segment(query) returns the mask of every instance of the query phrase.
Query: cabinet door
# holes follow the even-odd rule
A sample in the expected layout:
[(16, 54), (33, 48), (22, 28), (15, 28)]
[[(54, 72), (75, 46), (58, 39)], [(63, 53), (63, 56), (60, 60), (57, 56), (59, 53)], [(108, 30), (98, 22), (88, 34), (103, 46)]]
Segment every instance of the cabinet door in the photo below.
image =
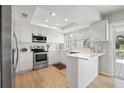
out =
[(76, 48), (83, 48), (84, 47), (83, 44), (83, 40), (79, 40), (77, 41), (76, 42)]
[(49, 64), (53, 64), (54, 63), (53, 58), (54, 57), (52, 52), (48, 52), (48, 62)]
[(60, 62), (63, 64), (65, 64), (65, 59), (64, 52), (60, 52)]
[(58, 39), (58, 43), (64, 43), (64, 35), (63, 34), (59, 34), (58, 37), (57, 41)]
[(51, 35), (47, 35), (47, 43), (53, 43), (53, 36)]
[(19, 53), (19, 62), (18, 66), (19, 64), (18, 68), (19, 66), (18, 72), (21, 71), (23, 71), (28, 70), (33, 68), (33, 55), (30, 51), (29, 53)]
[(33, 62), (33, 52), (28, 52), (26, 56), (28, 62)]
[(32, 31), (33, 34), (40, 34), (39, 31), (39, 29), (35, 28), (33, 28)]
[(20, 53), (19, 58), (19, 72), (24, 71), (24, 66), (27, 60), (26, 59), (26, 55), (27, 54), (23, 53), (24, 54)]
[(52, 34), (48, 34), (47, 37), (47, 43), (64, 43), (64, 35), (63, 34), (53, 33)]
[(32, 29), (27, 27), (28, 28), (24, 27), (21, 27), (21, 28), (20, 41), (23, 42), (32, 42)]
[(59, 52), (54, 52), (54, 63), (59, 63), (60, 61), (59, 56)]
[(55, 64), (59, 62), (60, 61), (59, 58), (59, 52), (52, 52), (52, 51), (48, 53), (48, 60), (49, 64)]
[(99, 71), (100, 73), (110, 75), (110, 66), (111, 68), (108, 56), (108, 54), (100, 57), (99, 58)]
[[(67, 63), (67, 59), (66, 52), (64, 51), (60, 53), (60, 57), (61, 63), (66, 65)], [(68, 54), (68, 53), (67, 52), (67, 54)]]
[(52, 35), (51, 41), (52, 39), (52, 43), (58, 43), (57, 40), (58, 38), (56, 34), (54, 32)]
[(26, 63), (27, 69), (32, 69), (33, 67), (33, 54), (34, 53), (31, 52), (27, 53), (26, 59), (28, 61)]
[(103, 41), (108, 40), (108, 22), (109, 21), (106, 20), (102, 21), (98, 23), (91, 25), (91, 33), (90, 31), (91, 35), (90, 39), (93, 40)]

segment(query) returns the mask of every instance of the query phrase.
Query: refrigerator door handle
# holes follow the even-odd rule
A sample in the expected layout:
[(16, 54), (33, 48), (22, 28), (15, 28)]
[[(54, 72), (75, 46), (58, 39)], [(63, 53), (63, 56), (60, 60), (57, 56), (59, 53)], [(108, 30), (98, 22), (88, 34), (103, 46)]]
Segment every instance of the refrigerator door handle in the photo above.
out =
[(12, 49), (12, 65), (14, 65), (14, 55), (15, 49)]
[(18, 47), (17, 38), (14, 32), (13, 35), (13, 36), (15, 40), (16, 50), (17, 51), (16, 54), (16, 62), (15, 66), (16, 64), (15, 70), (17, 67), (18, 62), (19, 56), (18, 52), (19, 54)]

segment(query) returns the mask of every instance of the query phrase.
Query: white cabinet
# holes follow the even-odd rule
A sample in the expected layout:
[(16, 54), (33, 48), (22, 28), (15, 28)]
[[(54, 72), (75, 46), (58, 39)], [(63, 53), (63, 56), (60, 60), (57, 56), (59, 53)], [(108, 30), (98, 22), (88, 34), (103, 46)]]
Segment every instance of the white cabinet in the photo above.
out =
[(63, 51), (61, 52), (60, 53), (60, 61), (61, 63), (66, 65), (66, 56), (64, 51)]
[(64, 43), (64, 35), (63, 34), (53, 33), (49, 33), (47, 36), (47, 43), (57, 43), (55, 44), (60, 43)]
[(60, 59), (59, 61), (59, 52), (55, 51), (52, 51), (48, 52), (48, 63), (50, 64), (54, 64), (59, 63)]
[(59, 63), (60, 62), (59, 53), (60, 52), (54, 52), (54, 61), (55, 63)]
[(53, 43), (54, 40), (52, 39), (54, 38), (53, 35), (47, 35), (47, 43)]
[(21, 30), (20, 37), (20, 42), (32, 42), (32, 29), (28, 27), (21, 27), (21, 28), (20, 32)]
[(19, 59), (17, 67), (17, 72), (20, 72), (32, 69), (33, 67), (33, 53), (31, 52), (27, 52), (29, 53), (19, 53)]
[(61, 63), (66, 65), (67, 61), (67, 57), (66, 54), (70, 52), (68, 51), (60, 51), (62, 52), (54, 51), (50, 51), (48, 54), (48, 60), (49, 64), (55, 64), (60, 62)]
[(68, 57), (67, 60), (68, 60), (67, 65), (67, 70), (66, 68), (67, 75), (66, 75), (68, 80), (69, 84), (68, 84), (70, 88), (83, 88), (88, 86), (98, 75), (98, 57), (96, 56), (94, 57), (92, 57), (87, 60), (81, 59), (83, 58), (72, 57)]
[(101, 73), (107, 75), (111, 75), (111, 67), (108, 56), (109, 56), (107, 53), (106, 55), (99, 57), (99, 73)]
[(33, 28), (32, 31), (33, 34), (39, 34), (39, 29)]
[(109, 36), (108, 38), (108, 21), (106, 20), (99, 22), (95, 24), (92, 24), (91, 26), (90, 39), (93, 40), (104, 41), (108, 40)]
[(65, 50), (67, 51), (61, 51), (60, 54), (60, 62), (63, 64), (67, 65), (67, 58), (66, 54), (69, 54), (69, 50)]
[(99, 59), (99, 72), (103, 74), (110, 75), (112, 75), (112, 65), (110, 59), (110, 54), (111, 56), (110, 52), (111, 54), (110, 49), (110, 42), (109, 41), (107, 42), (101, 42), (97, 43), (97, 44), (102, 46), (104, 50), (105, 48), (106, 52), (106, 55), (100, 56)]
[(83, 40), (77, 40), (76, 43), (76, 48), (83, 48), (84, 47), (83, 44)]
[(55, 41), (56, 39), (56, 43), (64, 43), (64, 35), (62, 34), (56, 34)]
[(32, 29), (29, 27), (20, 26), (16, 26), (15, 29), (15, 31), (14, 31), (16, 35), (19, 42), (32, 42)]

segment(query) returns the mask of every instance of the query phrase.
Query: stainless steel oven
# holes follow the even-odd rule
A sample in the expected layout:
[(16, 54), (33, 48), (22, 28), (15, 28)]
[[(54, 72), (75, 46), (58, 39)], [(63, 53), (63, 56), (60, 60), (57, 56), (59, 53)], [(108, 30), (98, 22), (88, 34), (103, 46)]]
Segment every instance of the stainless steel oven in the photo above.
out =
[(47, 67), (48, 67), (48, 61), (47, 54), (49, 53), (45, 52), (34, 52), (34, 69), (42, 68)]

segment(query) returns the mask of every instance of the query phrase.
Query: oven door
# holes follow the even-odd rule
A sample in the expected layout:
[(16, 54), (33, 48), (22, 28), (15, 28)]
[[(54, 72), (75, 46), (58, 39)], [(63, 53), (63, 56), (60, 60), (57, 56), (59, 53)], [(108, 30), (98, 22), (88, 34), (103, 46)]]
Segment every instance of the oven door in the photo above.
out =
[(47, 53), (46, 52), (44, 53), (34, 53), (34, 62), (35, 64), (39, 64), (43, 63), (43, 64), (47, 62), (48, 62), (47, 59)]

